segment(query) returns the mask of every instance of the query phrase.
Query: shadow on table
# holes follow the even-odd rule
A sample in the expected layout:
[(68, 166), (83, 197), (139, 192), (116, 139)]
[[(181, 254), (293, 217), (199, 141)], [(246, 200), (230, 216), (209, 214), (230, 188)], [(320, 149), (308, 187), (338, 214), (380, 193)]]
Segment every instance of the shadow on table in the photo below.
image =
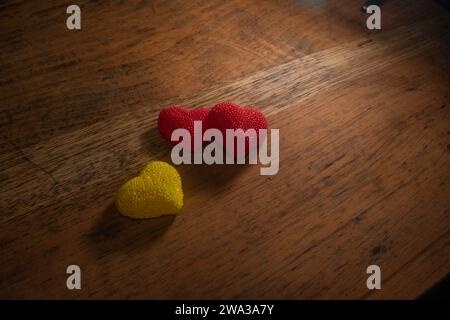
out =
[(448, 300), (450, 297), (450, 274), (448, 274), (445, 278), (440, 281), (434, 286), (431, 288), (418, 298), (420, 300)]
[[(189, 191), (200, 192), (205, 192), (209, 194), (218, 192), (221, 189), (227, 188), (237, 177), (251, 166), (248, 164), (223, 165), (191, 164), (174, 165), (180, 173), (185, 193), (189, 193)], [(152, 157), (155, 160), (163, 161), (173, 165), (171, 157), (171, 152), (173, 145), (164, 139), (159, 132), (158, 128), (154, 127), (142, 134), (141, 138), (146, 150)]]
[(87, 235), (89, 244), (94, 250), (99, 257), (105, 256), (113, 252), (137, 250), (140, 248), (148, 249), (151, 245), (167, 231), (174, 220), (176, 216), (165, 216), (153, 219), (135, 220), (123, 217), (116, 208), (113, 202), (101, 215)]

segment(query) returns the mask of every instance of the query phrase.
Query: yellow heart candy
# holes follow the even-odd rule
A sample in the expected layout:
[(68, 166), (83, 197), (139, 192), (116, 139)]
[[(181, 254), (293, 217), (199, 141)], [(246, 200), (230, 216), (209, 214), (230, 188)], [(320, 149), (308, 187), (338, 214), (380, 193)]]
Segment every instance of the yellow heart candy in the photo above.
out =
[(146, 165), (138, 177), (133, 178), (120, 187), (117, 193), (115, 201), (117, 209), (125, 216), (136, 219), (153, 218), (165, 215), (177, 214), (181, 209), (183, 205), (183, 195), (180, 175), (174, 167), (167, 163), (159, 161), (153, 161)]

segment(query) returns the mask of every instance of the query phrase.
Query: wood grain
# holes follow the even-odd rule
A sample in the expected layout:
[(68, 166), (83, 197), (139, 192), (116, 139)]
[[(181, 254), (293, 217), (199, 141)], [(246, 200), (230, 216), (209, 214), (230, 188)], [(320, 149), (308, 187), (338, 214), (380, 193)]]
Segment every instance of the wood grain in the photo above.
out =
[[(450, 113), (449, 14), (430, 1), (388, 1), (383, 8), (383, 31), (368, 32), (357, 1), (235, 1), (211, 1), (139, 1), (127, 3), (81, 2), (83, 31), (71, 32), (65, 29), (65, 4), (5, 1), (0, 4), (1, 111), (0, 200), (2, 231), (0, 235), (0, 298), (10, 298), (415, 298), (447, 275), (450, 269)], [(280, 172), (273, 177), (260, 176), (258, 166), (180, 166), (186, 199), (181, 215), (137, 222), (122, 218), (113, 206), (113, 196), (118, 187), (152, 159), (170, 161), (170, 146), (158, 135), (155, 121), (160, 107), (173, 103), (192, 107), (212, 104), (226, 100), (259, 107), (268, 117), (271, 127), (280, 129)], [(82, 269), (83, 290), (71, 292), (65, 288), (66, 266), (77, 263)], [(372, 263), (382, 266), (382, 291), (367, 291), (365, 268)]]

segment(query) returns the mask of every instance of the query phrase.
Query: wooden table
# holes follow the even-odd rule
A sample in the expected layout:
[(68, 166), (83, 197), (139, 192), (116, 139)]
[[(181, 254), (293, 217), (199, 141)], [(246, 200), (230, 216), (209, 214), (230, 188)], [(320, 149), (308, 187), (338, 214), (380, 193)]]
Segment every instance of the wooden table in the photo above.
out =
[[(382, 31), (370, 31), (365, 27), (367, 16), (360, 12), (360, 1), (255, 1), (249, 0), (215, 1), (144, 1), (116, 2), (80, 0), (82, 29), (74, 32), (66, 29), (66, 1), (13, 1), (7, 0), (0, 3), (1, 146), (0, 151), (0, 298), (329, 298), (416, 298), (448, 274), (450, 269), (450, 14), (429, 0), (388, 0), (382, 7)], [(156, 117), (164, 105), (207, 106), (223, 101), (256, 106), (266, 115), (272, 128), (280, 128), (280, 172), (273, 176), (260, 176), (258, 165), (224, 166), (179, 165), (186, 200), (181, 215), (136, 222), (120, 216), (112, 203), (117, 189), (151, 160), (170, 161), (170, 146), (157, 132)], [(66, 289), (66, 268), (73, 263), (82, 269), (82, 290)], [(368, 291), (366, 268), (373, 264), (381, 266), (382, 290)]]

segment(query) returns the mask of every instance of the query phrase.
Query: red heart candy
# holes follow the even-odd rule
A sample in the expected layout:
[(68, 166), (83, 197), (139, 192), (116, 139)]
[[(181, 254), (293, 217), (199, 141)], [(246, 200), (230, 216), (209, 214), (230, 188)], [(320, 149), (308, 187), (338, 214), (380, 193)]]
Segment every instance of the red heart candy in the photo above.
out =
[[(264, 115), (258, 110), (254, 108), (243, 108), (236, 104), (228, 102), (217, 104), (210, 110), (205, 122), (206, 129), (213, 128), (219, 129), (222, 133), (225, 140), (226, 136), (226, 129), (242, 129), (245, 131), (249, 129), (254, 129), (256, 132), (258, 140), (259, 134), (259, 129), (268, 129), (268, 123)], [(245, 155), (247, 155), (249, 151), (250, 137), (245, 137)], [(237, 144), (235, 138), (234, 147), (234, 152), (235, 158), (242, 155), (237, 153)], [(226, 150), (231, 151), (229, 147), (225, 144)]]
[(191, 150), (193, 150), (194, 134), (194, 121), (202, 121), (202, 129), (204, 132), (205, 128), (204, 122), (209, 113), (209, 109), (200, 107), (192, 110), (187, 110), (181, 107), (177, 106), (168, 106), (170, 107), (163, 108), (160, 112), (158, 120), (158, 126), (159, 130), (163, 137), (169, 141), (175, 146), (179, 141), (171, 141), (172, 132), (177, 129), (182, 128), (186, 129), (190, 132), (191, 136)]

